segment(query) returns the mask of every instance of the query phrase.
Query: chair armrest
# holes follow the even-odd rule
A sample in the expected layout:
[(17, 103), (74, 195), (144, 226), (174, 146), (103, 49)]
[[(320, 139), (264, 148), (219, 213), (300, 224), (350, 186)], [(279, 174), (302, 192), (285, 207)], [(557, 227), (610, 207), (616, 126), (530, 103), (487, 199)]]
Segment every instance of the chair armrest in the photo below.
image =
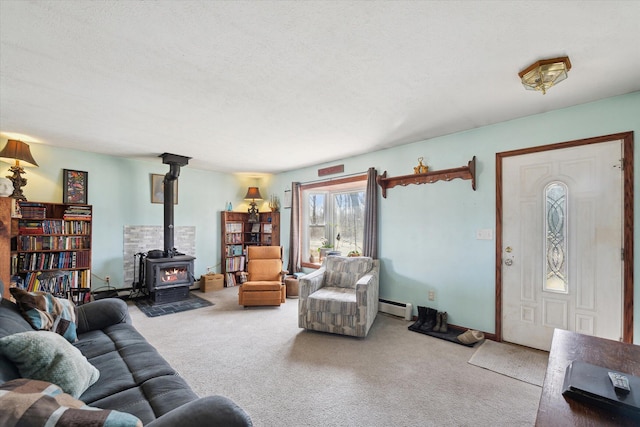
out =
[(245, 411), (228, 398), (221, 396), (207, 396), (190, 402), (179, 407), (163, 415), (150, 423), (146, 424), (146, 427), (211, 427), (215, 426), (226, 427), (249, 427), (253, 425), (251, 420)]
[(132, 323), (129, 313), (127, 305), (124, 301), (116, 298), (107, 298), (94, 301), (78, 306), (77, 327), (79, 334), (87, 331), (104, 329), (105, 327), (121, 323)]
[(367, 314), (367, 318), (372, 319), (376, 316), (379, 304), (379, 264), (376, 262), (373, 269), (359, 279), (356, 284), (356, 299), (358, 307), (366, 307)]
[(280, 282), (283, 283), (284, 283), (284, 279), (285, 279), (288, 272), (287, 270), (282, 270), (280, 273)]
[(324, 279), (325, 267), (321, 267), (314, 272), (304, 276), (299, 279), (299, 298), (302, 299), (308, 298), (311, 294), (315, 292), (323, 286)]

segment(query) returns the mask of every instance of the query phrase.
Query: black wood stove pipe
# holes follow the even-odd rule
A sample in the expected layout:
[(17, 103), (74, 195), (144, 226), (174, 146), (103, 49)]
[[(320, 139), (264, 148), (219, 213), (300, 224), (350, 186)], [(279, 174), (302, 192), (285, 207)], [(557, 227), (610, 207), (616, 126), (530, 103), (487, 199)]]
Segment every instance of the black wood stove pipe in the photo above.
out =
[(164, 187), (164, 256), (171, 258), (177, 253), (174, 247), (174, 182), (179, 177), (180, 171), (180, 167), (188, 164), (190, 157), (186, 157), (168, 153), (161, 154), (164, 164), (169, 164), (170, 168), (169, 172), (165, 174), (163, 181)]

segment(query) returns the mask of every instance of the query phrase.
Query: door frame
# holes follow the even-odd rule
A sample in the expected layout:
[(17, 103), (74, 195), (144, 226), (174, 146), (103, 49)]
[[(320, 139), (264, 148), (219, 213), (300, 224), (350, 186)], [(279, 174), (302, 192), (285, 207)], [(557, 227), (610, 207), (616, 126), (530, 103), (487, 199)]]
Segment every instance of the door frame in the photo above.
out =
[(503, 238), (502, 219), (503, 210), (502, 206), (503, 198), (502, 186), (503, 172), (503, 158), (540, 152), (614, 141), (623, 140), (623, 243), (623, 299), (622, 342), (633, 343), (633, 329), (634, 287), (633, 283), (634, 259), (633, 247), (634, 241), (633, 233), (634, 223), (634, 144), (633, 131), (546, 145), (496, 153), (496, 229), (495, 266), (495, 337), (497, 341), (502, 341), (502, 257)]

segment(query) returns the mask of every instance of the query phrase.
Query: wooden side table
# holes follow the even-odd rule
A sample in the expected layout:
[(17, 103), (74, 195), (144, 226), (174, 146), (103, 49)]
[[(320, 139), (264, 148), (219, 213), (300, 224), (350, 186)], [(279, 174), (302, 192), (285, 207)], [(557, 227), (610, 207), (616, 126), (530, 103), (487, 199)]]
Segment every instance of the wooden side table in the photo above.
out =
[(286, 297), (289, 298), (298, 298), (299, 294), (299, 280), (294, 276), (289, 276), (285, 278), (286, 292)]
[(555, 329), (551, 348), (535, 426), (635, 426), (640, 425), (640, 421), (612, 410), (580, 402), (562, 395), (564, 378), (567, 366), (573, 361), (577, 360), (636, 376), (640, 376), (640, 346), (581, 334), (565, 330)]

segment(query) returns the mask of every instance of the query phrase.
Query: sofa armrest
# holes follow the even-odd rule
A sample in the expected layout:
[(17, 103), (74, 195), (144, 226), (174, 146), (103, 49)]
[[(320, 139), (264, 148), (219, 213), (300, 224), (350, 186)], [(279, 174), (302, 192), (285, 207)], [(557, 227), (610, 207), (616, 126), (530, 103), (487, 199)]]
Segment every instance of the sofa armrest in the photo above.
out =
[(221, 396), (207, 396), (190, 402), (179, 407), (165, 414), (153, 421), (147, 424), (146, 427), (213, 427), (220, 426), (228, 427), (253, 426), (252, 421), (245, 411), (228, 398)]
[(78, 314), (77, 319), (78, 333), (83, 333), (88, 331), (104, 329), (105, 327), (121, 323), (132, 323), (129, 313), (127, 305), (124, 301), (116, 298), (107, 298), (94, 301), (78, 306)]

